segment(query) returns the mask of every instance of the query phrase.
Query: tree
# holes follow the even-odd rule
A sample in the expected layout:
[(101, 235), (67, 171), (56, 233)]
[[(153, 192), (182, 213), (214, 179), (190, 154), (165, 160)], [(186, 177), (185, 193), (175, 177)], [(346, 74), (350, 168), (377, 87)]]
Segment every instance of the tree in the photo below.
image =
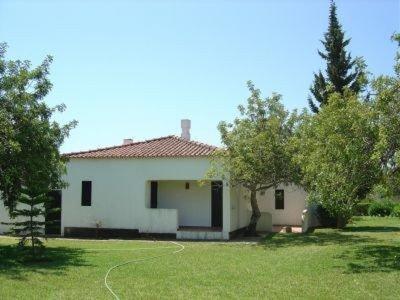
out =
[(318, 53), (326, 62), (326, 76), (320, 70), (316, 75), (314, 72), (314, 81), (310, 89), (311, 95), (308, 100), (311, 110), (316, 113), (319, 111), (319, 107), (327, 104), (329, 97), (332, 93), (343, 93), (345, 89), (349, 89), (356, 94), (362, 91), (367, 82), (365, 70), (365, 62), (360, 58), (352, 59), (350, 53), (347, 53), (346, 48), (350, 44), (350, 39), (345, 39), (343, 30), (337, 16), (335, 3), (332, 1), (330, 6), (329, 23), (328, 30), (324, 35), (324, 40), (321, 41), (325, 49), (325, 52), (318, 51)]
[(52, 59), (49, 55), (39, 66), (32, 68), (30, 61), (14, 61), (5, 59), (6, 45), (1, 43), (0, 48), (0, 164), (0, 193), (5, 205), (9, 209), (10, 217), (14, 215), (14, 210), (19, 209), (18, 202), (25, 203), (27, 198), (22, 194), (22, 189), (28, 189), (30, 197), (34, 198), (46, 191), (64, 186), (61, 177), (65, 170), (65, 160), (60, 154), (59, 149), (64, 140), (68, 135), (70, 130), (76, 125), (76, 120), (62, 126), (52, 119), (55, 112), (62, 112), (65, 108), (64, 104), (53, 107), (49, 107), (43, 100), (51, 89), (52, 85), (48, 77)]
[(352, 215), (355, 204), (365, 197), (379, 179), (381, 172), (378, 161), (373, 155), (377, 139), (377, 130), (376, 125), (373, 121), (374, 115), (373, 109), (368, 103), (362, 102), (352, 91), (346, 90), (343, 94), (335, 93), (330, 96), (328, 105), (322, 107), (318, 114), (308, 117), (299, 128), (292, 145), (295, 150), (294, 161), (301, 166), (303, 177), (303, 184), (308, 192), (310, 201), (320, 203), (337, 222), (337, 227), (344, 227)]
[(40, 237), (44, 237), (44, 226), (51, 225), (52, 222), (46, 221), (44, 216), (49, 213), (50, 213), (56, 209), (48, 210), (47, 205), (51, 199), (48, 194), (48, 190), (45, 190), (41, 193), (37, 194), (25, 187), (22, 187), (19, 199), (18, 200), (18, 206), (13, 210), (11, 214), (13, 221), (8, 223), (2, 223), (7, 225), (11, 225), (12, 227), (9, 233), (20, 237), (19, 246), (24, 246), (29, 242), (31, 246), (31, 254), (34, 259), (37, 255), (40, 249), (43, 247), (43, 243), (40, 239)]
[(247, 101), (247, 107), (239, 106), (240, 117), (236, 118), (233, 123), (220, 122), (218, 128), (220, 132), (223, 148), (215, 153), (208, 177), (212, 177), (216, 175), (221, 175), (228, 180), (232, 186), (241, 186), (249, 190), (252, 215), (247, 230), (247, 234), (255, 234), (257, 223), (261, 215), (257, 200), (257, 191), (267, 189), (283, 183), (293, 182), (296, 172), (291, 160), (291, 156), (287, 145), (297, 123), (298, 118), (297, 113), (289, 114), (281, 103), (281, 95), (274, 94), (263, 100), (259, 91), (249, 80), (248, 87), (251, 94)]
[[(375, 117), (375, 121), (379, 128), (378, 142), (375, 149), (375, 155), (379, 160), (383, 173), (383, 178), (384, 184), (392, 190), (395, 194), (400, 194), (400, 52), (398, 51), (396, 56), (395, 69), (395, 76), (380, 76), (372, 81), (373, 97), (371, 101), (374, 109)], [(400, 34), (395, 34), (392, 38), (400, 47)]]

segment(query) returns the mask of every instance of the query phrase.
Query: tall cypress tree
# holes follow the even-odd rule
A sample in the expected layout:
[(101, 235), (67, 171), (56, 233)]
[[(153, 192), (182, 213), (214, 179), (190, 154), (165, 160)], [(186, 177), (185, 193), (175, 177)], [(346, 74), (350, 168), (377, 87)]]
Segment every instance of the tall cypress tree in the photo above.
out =
[(350, 39), (345, 39), (344, 32), (341, 25), (338, 20), (335, 3), (332, 0), (330, 7), (329, 23), (328, 30), (324, 35), (324, 40), (321, 41), (325, 49), (325, 53), (318, 50), (318, 54), (325, 60), (327, 65), (325, 75), (320, 71), (316, 75), (314, 72), (314, 81), (310, 89), (311, 95), (308, 100), (311, 110), (317, 114), (320, 106), (327, 104), (330, 95), (334, 92), (342, 93), (346, 87), (358, 94), (363, 88), (365, 83), (364, 65), (362, 61), (358, 59), (352, 59), (350, 54), (345, 49), (349, 45)]

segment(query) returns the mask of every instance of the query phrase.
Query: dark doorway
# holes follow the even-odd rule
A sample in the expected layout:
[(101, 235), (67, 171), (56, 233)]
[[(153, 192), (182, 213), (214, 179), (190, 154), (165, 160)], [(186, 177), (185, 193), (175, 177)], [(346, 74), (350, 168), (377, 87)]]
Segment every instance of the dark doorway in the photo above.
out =
[(59, 235), (61, 234), (61, 203), (62, 199), (61, 194), (61, 190), (55, 190), (50, 192), (49, 193), (50, 200), (46, 205), (46, 212), (45, 221), (50, 223), (45, 224), (45, 233), (46, 235), (50, 234)]
[(222, 227), (223, 213), (223, 186), (222, 181), (212, 181), (211, 184), (211, 226), (214, 227)]
[(151, 181), (150, 199), (150, 208), (157, 208), (158, 189), (158, 182), (156, 181)]

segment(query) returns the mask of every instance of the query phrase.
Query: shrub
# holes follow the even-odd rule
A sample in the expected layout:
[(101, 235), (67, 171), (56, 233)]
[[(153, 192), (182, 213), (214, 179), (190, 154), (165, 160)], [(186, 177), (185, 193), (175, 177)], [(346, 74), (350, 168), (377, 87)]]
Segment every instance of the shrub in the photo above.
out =
[(359, 203), (355, 205), (354, 211), (354, 215), (359, 216), (364, 216), (368, 215), (368, 211), (373, 201), (369, 200), (364, 200), (364, 201)]
[(319, 222), (320, 223), (322, 227), (335, 227), (337, 223), (337, 218), (334, 217), (330, 214), (329, 213), (327, 209), (323, 207), (320, 203), (315, 203), (315, 212)]
[(385, 201), (379, 201), (373, 202), (370, 206), (368, 210), (368, 214), (371, 216), (387, 216), (391, 215), (392, 212), (394, 207), (394, 203), (388, 200), (383, 200)]
[(389, 198), (393, 196), (393, 195), (390, 191), (387, 186), (380, 184), (376, 184), (378, 185), (375, 185), (369, 195), (369, 198), (377, 201), (381, 200), (382, 201)]
[(396, 217), (400, 217), (400, 203), (399, 203), (395, 205), (394, 205), (391, 215), (391, 216)]

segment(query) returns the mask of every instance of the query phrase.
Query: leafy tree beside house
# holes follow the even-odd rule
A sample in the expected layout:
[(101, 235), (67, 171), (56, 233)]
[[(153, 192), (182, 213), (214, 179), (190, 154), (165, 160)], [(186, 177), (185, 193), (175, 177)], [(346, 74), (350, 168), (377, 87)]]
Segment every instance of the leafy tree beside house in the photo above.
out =
[[(375, 148), (375, 155), (379, 160), (383, 174), (382, 180), (384, 185), (391, 190), (392, 193), (400, 195), (400, 53), (398, 49), (396, 56), (394, 70), (395, 76), (379, 76), (373, 80), (371, 84), (373, 93), (371, 101), (374, 109), (375, 117), (374, 123), (378, 124), (379, 135), (378, 142)], [(400, 47), (400, 34), (396, 34), (392, 38)]]
[(329, 22), (328, 30), (324, 35), (324, 39), (321, 41), (325, 49), (325, 52), (317, 51), (321, 58), (326, 61), (326, 69), (324, 75), (320, 70), (316, 75), (314, 72), (314, 81), (310, 89), (311, 95), (308, 100), (310, 108), (313, 112), (317, 113), (322, 105), (326, 105), (332, 93), (342, 93), (347, 89), (356, 94), (362, 91), (367, 83), (365, 71), (365, 64), (361, 58), (352, 59), (350, 53), (347, 52), (346, 47), (350, 44), (350, 39), (346, 39), (340, 23), (337, 16), (336, 5), (332, 0), (330, 7)]
[(353, 214), (356, 204), (363, 199), (372, 188), (380, 179), (381, 170), (377, 159), (374, 155), (375, 147), (378, 136), (376, 125), (373, 121), (374, 113), (372, 106), (362, 101), (350, 90), (346, 90), (342, 93), (334, 93), (329, 98), (329, 104), (322, 107), (318, 114), (308, 117), (302, 124), (293, 140), (294, 153), (294, 161), (301, 166), (303, 177), (303, 185), (309, 193), (309, 201), (319, 203), (333, 217), (337, 220), (337, 227), (344, 227)]
[[(55, 112), (61, 112), (65, 109), (64, 105), (49, 107), (44, 101), (45, 96), (50, 92), (52, 85), (48, 77), (52, 59), (49, 55), (39, 66), (32, 68), (29, 61), (5, 60), (6, 44), (0, 44), (0, 190), (1, 198), (8, 210), (11, 217), (34, 217), (30, 224), (26, 223), (25, 230), (19, 231), (21, 219), (16, 219), (14, 233), (21, 233), (23, 245), (28, 236), (34, 246), (37, 241), (39, 230), (37, 226), (44, 224), (35, 222), (39, 222), (38, 218), (43, 217), (44, 211), (41, 207), (42, 196), (52, 189), (61, 188), (64, 184), (61, 177), (65, 170), (65, 160), (61, 157), (59, 149), (65, 138), (76, 124), (74, 121), (62, 126), (52, 119)], [(27, 230), (30, 234), (26, 235)]]
[(293, 182), (298, 173), (292, 163), (290, 150), (288, 143), (300, 118), (296, 113), (290, 114), (285, 110), (282, 104), (280, 95), (275, 94), (263, 100), (260, 92), (249, 80), (248, 87), (251, 94), (247, 101), (247, 106), (239, 106), (240, 117), (236, 118), (233, 123), (220, 122), (218, 128), (220, 132), (223, 148), (215, 153), (208, 176), (211, 177), (217, 174), (226, 178), (232, 186), (241, 186), (249, 191), (252, 214), (247, 230), (247, 234), (255, 234), (257, 223), (261, 215), (257, 200), (257, 192), (266, 189), (285, 183)]

